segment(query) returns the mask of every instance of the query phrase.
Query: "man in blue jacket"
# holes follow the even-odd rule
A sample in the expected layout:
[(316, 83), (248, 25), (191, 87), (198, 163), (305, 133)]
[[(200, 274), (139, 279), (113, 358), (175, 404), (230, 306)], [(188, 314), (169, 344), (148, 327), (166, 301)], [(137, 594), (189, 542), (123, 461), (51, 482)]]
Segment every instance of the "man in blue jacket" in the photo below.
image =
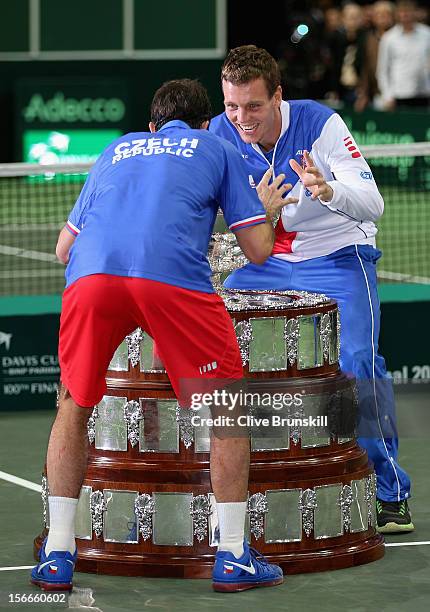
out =
[(383, 212), (383, 201), (369, 168), (347, 127), (339, 115), (326, 107), (310, 100), (283, 101), (278, 64), (269, 53), (251, 44), (231, 50), (223, 65), (221, 73), (225, 112), (211, 120), (210, 131), (225, 138), (235, 145), (247, 162), (250, 184), (256, 185), (269, 168), (274, 177), (283, 172), (293, 187), (289, 195), (298, 199), (297, 203), (284, 207), (275, 230), (276, 239), (271, 257), (261, 266), (249, 264), (231, 274), (225, 283), (226, 287), (241, 289), (294, 289), (321, 292), (338, 301), (341, 320), (341, 349), (340, 364), (343, 371), (353, 373), (357, 380), (360, 407), (359, 442), (374, 463), (377, 477), (377, 522), (379, 531), (387, 533), (410, 531), (414, 529), (407, 503), (410, 493), (410, 478), (397, 462), (398, 444), (395, 421), (394, 395), (383, 357), (378, 354), (380, 313), (377, 289), (376, 263), (382, 253), (375, 247), (376, 222)]

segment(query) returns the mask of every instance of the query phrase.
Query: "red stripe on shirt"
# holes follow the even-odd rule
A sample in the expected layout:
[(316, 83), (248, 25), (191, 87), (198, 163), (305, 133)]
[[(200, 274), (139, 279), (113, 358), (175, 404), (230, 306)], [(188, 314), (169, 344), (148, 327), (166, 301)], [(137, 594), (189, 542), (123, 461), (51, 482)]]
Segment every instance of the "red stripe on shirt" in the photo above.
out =
[(283, 226), (282, 219), (280, 219), (277, 224), (275, 230), (275, 241), (274, 246), (272, 251), (272, 255), (284, 253), (293, 253), (292, 244), (295, 239), (297, 235), (297, 232), (286, 232)]
[(71, 226), (69, 222), (67, 222), (65, 227), (69, 230), (69, 232), (73, 234), (75, 236), (77, 236), (79, 233), (75, 228)]
[(258, 224), (266, 221), (266, 217), (265, 215), (261, 215), (248, 220), (245, 220), (241, 222), (235, 223), (230, 226), (230, 228), (232, 231), (256, 224)]

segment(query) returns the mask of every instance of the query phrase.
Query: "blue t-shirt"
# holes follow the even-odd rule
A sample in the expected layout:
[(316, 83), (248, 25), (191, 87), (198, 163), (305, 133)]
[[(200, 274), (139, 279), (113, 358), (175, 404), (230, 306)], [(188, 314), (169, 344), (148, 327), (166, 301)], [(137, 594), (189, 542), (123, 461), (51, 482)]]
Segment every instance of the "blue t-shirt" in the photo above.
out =
[(107, 147), (95, 164), (69, 217), (67, 228), (77, 236), (70, 252), (70, 260), (66, 270), (66, 287), (83, 276), (99, 273), (145, 278), (204, 292), (213, 292), (210, 267), (206, 255), (219, 205), (230, 229), (236, 231), (265, 221), (266, 214), (255, 190), (250, 186), (244, 162), (239, 152), (229, 143), (205, 130), (190, 129), (185, 122), (176, 120), (168, 123), (156, 133), (130, 133), (116, 140)]

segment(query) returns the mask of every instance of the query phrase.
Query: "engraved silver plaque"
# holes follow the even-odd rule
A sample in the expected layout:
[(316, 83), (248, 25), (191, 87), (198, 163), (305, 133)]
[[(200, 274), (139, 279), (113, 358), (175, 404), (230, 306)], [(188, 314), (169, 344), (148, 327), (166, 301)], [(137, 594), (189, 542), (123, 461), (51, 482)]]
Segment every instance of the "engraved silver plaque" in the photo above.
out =
[(299, 316), (298, 359), (298, 369), (308, 369), (322, 366), (324, 362), (320, 331), (321, 315), (311, 315), (309, 316)]
[(165, 371), (164, 367), (157, 353), (154, 349), (154, 342), (151, 336), (150, 336), (145, 332), (143, 332), (143, 337), (140, 343), (140, 372), (157, 373), (164, 373)]
[(316, 495), (317, 506), (314, 517), (314, 538), (319, 539), (341, 536), (343, 532), (342, 516), (340, 504), (340, 496), (342, 488), (342, 484), (335, 484), (333, 485), (324, 485), (314, 487)]
[(127, 397), (104, 396), (102, 400), (97, 407), (98, 417), (95, 421), (95, 447), (98, 449), (116, 451), (127, 451), (127, 425), (124, 416), (123, 410), (124, 406), (127, 401)]
[(106, 489), (103, 491), (106, 503), (106, 509), (104, 519), (103, 537), (106, 542), (129, 543), (138, 543), (138, 528), (137, 519), (135, 511), (135, 502), (138, 492), (134, 491)]
[(179, 425), (176, 419), (176, 409), (177, 401), (166, 399), (140, 398), (140, 403), (143, 414), (143, 418), (140, 422), (139, 447), (140, 452), (156, 452), (179, 453)]
[(153, 543), (158, 545), (193, 546), (193, 519), (190, 513), (190, 507), (193, 497), (192, 493), (154, 492), (153, 496), (155, 503), (155, 512), (153, 518)]
[(353, 496), (353, 500), (351, 506), (351, 522), (350, 531), (355, 532), (366, 531), (368, 528), (368, 516), (366, 496), (366, 489), (365, 487), (366, 479), (362, 479), (358, 480), (352, 480), (351, 485)]
[(312, 395), (303, 393), (301, 397), (304, 413), (304, 418), (308, 418), (310, 424), (312, 418), (316, 424), (307, 426), (302, 425), (301, 432), (301, 448), (313, 448), (327, 446), (330, 444), (330, 436), (327, 425), (325, 423), (325, 417), (327, 413), (328, 394)]
[(338, 310), (333, 310), (328, 313), (330, 317), (330, 324), (329, 347), (329, 364), (334, 364), (339, 361), (340, 351), (340, 318)]
[[(279, 450), (284, 450), (289, 449), (290, 444), (288, 420), (288, 415), (285, 409), (276, 411), (273, 406), (253, 406), (251, 412), (253, 420), (251, 428), (251, 451)], [(274, 420), (279, 419), (279, 422)]]
[(90, 499), (92, 491), (92, 486), (82, 486), (78, 502), (75, 520), (75, 538), (91, 540), (92, 538), (92, 523), (90, 505)]
[(210, 428), (208, 427), (206, 419), (211, 418), (211, 413), (209, 407), (203, 405), (200, 409), (192, 414), (198, 415), (199, 419), (199, 425), (194, 427), (194, 453), (210, 453)]
[(301, 493), (302, 489), (281, 489), (277, 490), (267, 490), (266, 495), (268, 510), (265, 516), (265, 523), (264, 530), (266, 543), (289, 542), (300, 541), (302, 536), (302, 525), (301, 514), (298, 508)]
[(250, 345), (249, 360), (249, 372), (287, 370), (286, 345), (284, 337), (285, 317), (277, 317), (267, 318), (263, 318), (258, 318), (250, 319), (252, 330), (252, 334), (254, 338)]
[(129, 367), (128, 350), (128, 345), (125, 338), (121, 343), (116, 350), (108, 367), (108, 370), (117, 371), (128, 371)]

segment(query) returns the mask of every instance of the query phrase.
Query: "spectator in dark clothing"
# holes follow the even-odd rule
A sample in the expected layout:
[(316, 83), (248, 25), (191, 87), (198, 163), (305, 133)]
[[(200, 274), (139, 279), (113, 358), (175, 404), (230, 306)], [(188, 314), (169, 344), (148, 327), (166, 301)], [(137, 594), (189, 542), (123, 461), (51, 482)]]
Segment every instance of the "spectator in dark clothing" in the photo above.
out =
[(353, 104), (356, 99), (356, 89), (358, 85), (364, 56), (364, 50), (365, 32), (362, 27), (363, 20), (361, 7), (357, 4), (351, 3), (345, 5), (342, 10), (342, 28), (334, 32), (330, 38), (329, 44), (332, 58), (332, 65), (330, 75), (331, 88), (328, 97), (334, 101), (342, 101), (346, 104)]
[(353, 108), (358, 112), (362, 112), (367, 106), (371, 104), (378, 109), (382, 109), (379, 89), (376, 74), (379, 43), (383, 34), (394, 25), (394, 14), (395, 8), (393, 3), (386, 0), (379, 0), (373, 5), (372, 20), (372, 29), (367, 31), (365, 41), (365, 49), (363, 61), (357, 93), (357, 98)]

